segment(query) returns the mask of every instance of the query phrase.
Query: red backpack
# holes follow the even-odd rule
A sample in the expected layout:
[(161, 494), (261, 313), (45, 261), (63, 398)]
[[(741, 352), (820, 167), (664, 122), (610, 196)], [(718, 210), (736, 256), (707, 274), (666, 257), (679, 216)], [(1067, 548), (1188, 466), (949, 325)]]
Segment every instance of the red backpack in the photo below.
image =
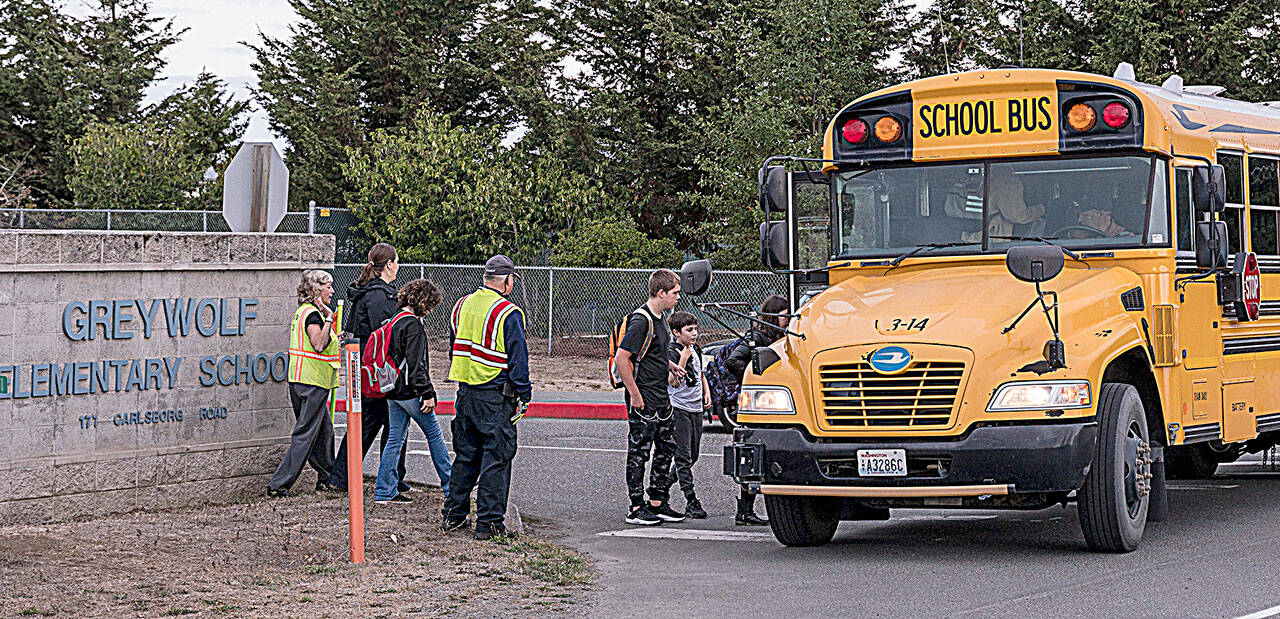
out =
[(371, 333), (362, 352), (361, 367), (361, 393), (364, 398), (381, 398), (394, 389), (401, 372), (399, 365), (390, 355), (389, 348), (393, 327), (401, 318), (415, 316), (410, 311), (402, 311)]

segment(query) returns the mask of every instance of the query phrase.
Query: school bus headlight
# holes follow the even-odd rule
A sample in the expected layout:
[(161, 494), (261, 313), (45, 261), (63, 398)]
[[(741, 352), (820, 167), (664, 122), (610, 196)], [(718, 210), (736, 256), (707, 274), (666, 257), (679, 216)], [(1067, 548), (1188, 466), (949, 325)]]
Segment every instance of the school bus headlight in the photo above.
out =
[(793, 400), (789, 390), (784, 387), (766, 387), (744, 386), (739, 397), (738, 413), (781, 414), (796, 414)]
[(1090, 389), (1088, 381), (1032, 381), (1007, 383), (998, 388), (987, 408), (987, 412), (1059, 409), (1073, 409), (1086, 408), (1091, 405)]
[(891, 143), (897, 141), (902, 134), (902, 125), (898, 120), (890, 116), (883, 116), (875, 122), (875, 134), (878, 140), (885, 143)]
[(1067, 116), (1068, 124), (1075, 130), (1081, 132), (1089, 131), (1096, 124), (1097, 114), (1093, 107), (1085, 103), (1077, 103), (1070, 108)]

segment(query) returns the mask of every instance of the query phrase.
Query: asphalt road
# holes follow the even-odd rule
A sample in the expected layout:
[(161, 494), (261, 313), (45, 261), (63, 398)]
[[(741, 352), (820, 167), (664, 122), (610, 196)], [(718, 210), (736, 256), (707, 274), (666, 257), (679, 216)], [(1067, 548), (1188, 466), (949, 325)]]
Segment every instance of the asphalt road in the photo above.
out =
[[(601, 616), (922, 616), (1238, 617), (1266, 610), (1280, 617), (1280, 472), (1269, 472), (1257, 460), (1232, 466), (1210, 481), (1171, 482), (1169, 522), (1149, 524), (1141, 548), (1127, 555), (1094, 554), (1085, 548), (1074, 506), (1033, 512), (895, 510), (889, 522), (843, 522), (832, 544), (818, 548), (786, 548), (775, 542), (767, 529), (733, 526), (735, 488), (721, 473), (721, 448), (728, 440), (727, 434), (707, 433), (694, 475), (710, 519), (656, 527), (631, 527), (622, 523), (627, 504), (623, 475), (626, 426), (624, 422), (530, 419), (521, 422), (512, 497), (537, 528), (595, 556), (601, 574), (592, 613)], [(410, 479), (435, 482), (420, 433), (412, 433)], [(440, 417), (447, 434), (450, 417)]]

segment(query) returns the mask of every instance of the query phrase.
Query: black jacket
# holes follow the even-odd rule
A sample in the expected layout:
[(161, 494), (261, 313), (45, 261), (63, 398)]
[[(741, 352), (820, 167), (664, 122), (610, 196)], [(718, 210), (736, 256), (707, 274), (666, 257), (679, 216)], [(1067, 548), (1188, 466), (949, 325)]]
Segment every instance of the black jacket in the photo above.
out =
[(725, 368), (731, 376), (740, 382), (746, 371), (751, 361), (751, 350), (750, 341), (754, 340), (756, 346), (768, 346), (780, 339), (784, 334), (781, 330), (774, 328), (767, 328), (753, 323), (751, 330), (746, 341), (734, 348), (725, 359)]
[(393, 390), (385, 395), (387, 400), (408, 400), (420, 397), (425, 398), (435, 398), (436, 396), (429, 374), (428, 350), (426, 334), (421, 322), (417, 317), (408, 317), (398, 320), (392, 328), (388, 351), (391, 357), (399, 366), (401, 373)]
[(344, 311), (345, 315), (342, 329), (352, 334), (360, 340), (362, 349), (371, 333), (398, 312), (397, 289), (380, 278), (376, 278), (362, 286), (350, 285), (347, 290), (347, 302), (349, 306)]

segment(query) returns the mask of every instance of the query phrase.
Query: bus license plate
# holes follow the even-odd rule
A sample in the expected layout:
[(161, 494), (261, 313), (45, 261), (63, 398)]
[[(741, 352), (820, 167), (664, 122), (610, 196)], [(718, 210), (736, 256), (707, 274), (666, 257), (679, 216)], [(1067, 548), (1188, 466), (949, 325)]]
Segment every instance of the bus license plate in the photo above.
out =
[(857, 454), (859, 475), (865, 477), (882, 476), (886, 477), (907, 476), (907, 470), (905, 449), (890, 449), (888, 450), (858, 450)]

